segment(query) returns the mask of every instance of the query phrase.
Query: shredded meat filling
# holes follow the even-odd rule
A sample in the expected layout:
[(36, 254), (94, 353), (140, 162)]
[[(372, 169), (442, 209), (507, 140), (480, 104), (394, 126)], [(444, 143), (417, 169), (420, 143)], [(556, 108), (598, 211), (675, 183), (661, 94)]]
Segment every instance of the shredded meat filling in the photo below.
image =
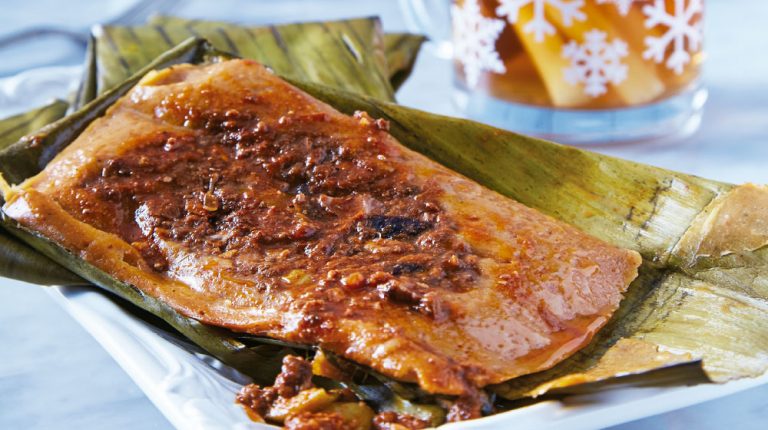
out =
[(302, 358), (288, 354), (283, 360), (281, 371), (275, 381), (274, 386), (279, 396), (287, 398), (293, 397), (301, 391), (312, 387), (312, 369), (310, 364)]
[(272, 387), (261, 387), (255, 384), (245, 385), (235, 400), (241, 404), (252, 419), (260, 422), (265, 421), (277, 424), (283, 424), (286, 428), (296, 430), (323, 430), (327, 429), (350, 430), (368, 430), (374, 417), (374, 411), (348, 389), (339, 389), (327, 390), (315, 387), (312, 382), (312, 367), (304, 358), (290, 355), (284, 357), (281, 371)]
[(264, 417), (267, 413), (272, 405), (277, 399), (279, 396), (277, 390), (273, 387), (262, 388), (254, 384), (249, 384), (242, 389), (236, 398), (237, 403), (248, 409), (260, 417)]
[(376, 430), (397, 430), (401, 429), (416, 430), (424, 429), (429, 427), (429, 422), (417, 418), (411, 415), (398, 413), (391, 411), (385, 411), (376, 416), (373, 421), (373, 425)]

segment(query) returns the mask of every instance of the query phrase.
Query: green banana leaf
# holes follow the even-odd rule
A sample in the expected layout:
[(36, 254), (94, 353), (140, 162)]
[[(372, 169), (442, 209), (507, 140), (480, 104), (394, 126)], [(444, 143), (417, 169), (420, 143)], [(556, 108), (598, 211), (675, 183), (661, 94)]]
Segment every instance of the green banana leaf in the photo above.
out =
[(26, 135), (38, 130), (44, 126), (64, 116), (68, 107), (68, 103), (61, 100), (54, 100), (53, 102), (25, 113), (20, 114), (0, 120), (0, 150), (14, 143)]
[(384, 44), (384, 49), (387, 65), (390, 83), (395, 91), (399, 89), (411, 73), (422, 45), (426, 39), (424, 36), (407, 33), (385, 33), (383, 38)]
[(80, 109), (88, 103), (96, 98), (98, 94), (97, 79), (96, 44), (95, 38), (91, 34), (86, 49), (86, 55), (84, 65), (82, 78), (76, 91), (69, 109), (70, 114)]
[(27, 244), (13, 236), (4, 230), (0, 230), (0, 276), (40, 285), (78, 285), (87, 284), (87, 282), (59, 264), (32, 248)]
[[(11, 278), (42, 285), (68, 285), (81, 284), (85, 282), (70, 271), (41, 254), (0, 228), (0, 276)], [(65, 102), (58, 99), (49, 104), (32, 110), (28, 112), (0, 120), (0, 149), (4, 149), (23, 137), (64, 116), (69, 105)]]
[[(426, 40), (425, 36), (408, 33), (384, 33), (382, 38), (376, 38), (372, 41), (378, 46), (373, 46), (377, 54), (383, 48), (384, 61), (377, 55), (379, 65), (387, 74), (394, 90), (398, 89), (410, 74), (421, 46)], [(150, 18), (149, 24), (162, 27), (169, 25), (187, 26), (193, 24), (197, 33), (204, 37), (215, 31), (228, 31), (239, 25), (227, 22), (196, 20), (190, 20), (178, 17), (162, 15), (158, 15)], [(258, 30), (258, 27), (243, 27), (252, 31)], [(383, 46), (379, 46), (379, 41), (383, 41)]]
[[(378, 18), (368, 18), (327, 22), (248, 27), (222, 22), (191, 20), (168, 16), (155, 16), (147, 25), (127, 27), (108, 26), (97, 29), (91, 39), (87, 53), (85, 72), (73, 106), (79, 108), (99, 94), (125, 79), (163, 52), (189, 37), (206, 37), (218, 49), (267, 64), (279, 74), (317, 82), (391, 100), (395, 91), (410, 74), (424, 37), (406, 33), (382, 34)], [(329, 63), (328, 58), (337, 60)]]
[[(499, 395), (511, 399), (542, 394), (549, 390), (693, 362), (699, 363), (710, 379), (717, 381), (760, 375), (767, 369), (768, 329), (764, 323), (768, 309), (766, 257), (768, 192), (760, 187), (737, 187), (554, 144), (468, 121), (434, 115), (334, 88), (292, 79), (294, 84), (345, 113), (360, 109), (391, 121), (391, 133), (406, 145), (499, 192), (574, 225), (609, 242), (639, 251), (645, 260), (639, 277), (632, 285), (619, 311), (588, 347), (552, 369), (492, 387)], [(127, 286), (114, 286), (115, 281), (41, 238), (20, 229), (6, 218), (6, 225), (23, 239), (86, 278), (109, 289), (125, 289), (123, 296), (163, 317), (191, 339), (238, 369), (245, 365), (230, 358), (233, 352), (222, 347), (232, 335), (207, 327), (204, 336), (196, 332), (189, 321), (177, 322), (173, 311)], [(43, 140), (35, 146), (0, 152), (0, 165), (6, 178), (22, 179), (37, 172), (47, 161), (45, 154), (55, 153), (63, 143)], [(739, 224), (753, 226), (748, 232), (729, 222), (734, 213), (743, 214)], [(10, 163), (19, 160), (27, 171), (5, 172)], [(77, 135), (49, 130), (49, 135)], [(35, 148), (52, 148), (44, 153)]]
[(205, 37), (218, 49), (241, 57), (253, 59), (267, 65), (280, 75), (327, 85), (388, 100), (394, 100), (394, 91), (388, 79), (388, 70), (384, 54), (381, 28), (377, 18), (365, 18), (340, 21), (288, 24), (263, 27), (244, 27), (204, 21), (195, 21), (166, 17), (157, 19), (160, 24), (129, 27), (105, 26), (95, 29), (93, 48), (96, 68), (95, 79), (96, 94), (112, 88), (145, 66), (156, 57), (189, 37)]

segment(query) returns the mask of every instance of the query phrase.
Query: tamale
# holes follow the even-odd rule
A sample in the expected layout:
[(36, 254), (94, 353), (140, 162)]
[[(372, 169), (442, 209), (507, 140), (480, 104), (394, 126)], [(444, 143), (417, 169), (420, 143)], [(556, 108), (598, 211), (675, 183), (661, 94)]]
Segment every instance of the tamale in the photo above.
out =
[(461, 395), (479, 387), (550, 367), (586, 344), (609, 319), (641, 261), (638, 255), (609, 245), (491, 191), (399, 145), (386, 131), (386, 123), (362, 114), (348, 117), (284, 82), (254, 62), (234, 60), (203, 66), (178, 66), (150, 74), (50, 162), (41, 173), (7, 192), (4, 213), (26, 228), (55, 241), (93, 265), (205, 323), (297, 343), (314, 344), (394, 378), (417, 383), (428, 392)]

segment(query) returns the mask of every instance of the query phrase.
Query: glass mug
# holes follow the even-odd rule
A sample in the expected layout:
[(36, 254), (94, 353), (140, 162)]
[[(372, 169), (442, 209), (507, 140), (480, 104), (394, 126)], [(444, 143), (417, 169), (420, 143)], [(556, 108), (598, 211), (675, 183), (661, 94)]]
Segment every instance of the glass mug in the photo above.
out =
[(707, 94), (701, 84), (703, 0), (454, 0), (400, 0), (406, 18), (414, 29), (425, 33), (443, 49), (451, 48), (456, 84), (455, 100), (466, 116), (500, 127), (568, 143), (591, 144), (645, 140), (670, 136), (687, 136), (698, 128)]

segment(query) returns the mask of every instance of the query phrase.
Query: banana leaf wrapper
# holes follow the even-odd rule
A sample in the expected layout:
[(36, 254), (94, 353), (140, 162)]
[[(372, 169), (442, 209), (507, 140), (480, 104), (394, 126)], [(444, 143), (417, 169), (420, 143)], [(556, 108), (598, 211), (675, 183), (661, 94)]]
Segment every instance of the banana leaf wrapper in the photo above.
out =
[(62, 100), (55, 100), (48, 104), (32, 110), (28, 112), (16, 115), (0, 120), (0, 150), (14, 143), (26, 135), (39, 129), (65, 116), (68, 107), (68, 103)]
[[(292, 80), (295, 84), (347, 114), (358, 109), (391, 121), (391, 133), (404, 144), (497, 191), (576, 226), (611, 243), (639, 251), (644, 259), (641, 276), (633, 283), (619, 311), (588, 347), (550, 370), (510, 381), (491, 388), (500, 396), (511, 399), (538, 395), (579, 385), (591, 385), (617, 377), (697, 363), (711, 380), (719, 381), (760, 375), (766, 371), (768, 350), (766, 260), (768, 191), (763, 187), (731, 185), (630, 162), (531, 138), (468, 121), (434, 115), (313, 83)], [(86, 278), (108, 288), (117, 289), (110, 278), (52, 244), (19, 229), (6, 219), (7, 226), (28, 242)], [(7, 150), (0, 154), (3, 171), (26, 156), (32, 159), (19, 164), (39, 167), (16, 173), (14, 182), (37, 173), (56, 150), (42, 152), (33, 150)], [(189, 337), (235, 368), (242, 369), (220, 346), (233, 337), (226, 333), (216, 338), (215, 328), (207, 328), (206, 336)], [(123, 284), (127, 297), (173, 322), (179, 316), (165, 306)], [(106, 105), (120, 95), (112, 91), (99, 99)], [(62, 143), (42, 141), (39, 146), (60, 148)], [(183, 328), (188, 321), (174, 325)], [(12, 179), (14, 172), (3, 172)], [(72, 126), (59, 124), (60, 130)], [(120, 87), (130, 88), (130, 81)]]
[[(0, 276), (11, 278), (42, 285), (68, 285), (81, 284), (85, 282), (75, 274), (36, 251), (4, 230), (0, 229)], [(61, 100), (56, 100), (49, 104), (32, 110), (28, 112), (10, 117), (0, 121), (0, 151), (16, 142), (23, 137), (64, 116), (69, 104)]]
[(383, 37), (384, 49), (390, 83), (395, 91), (400, 88), (410, 75), (415, 64), (422, 45), (426, 40), (425, 36), (408, 33), (385, 33)]
[[(411, 73), (422, 44), (427, 40), (424, 36), (410, 33), (383, 33), (380, 37), (374, 38), (370, 41), (375, 44), (372, 48), (377, 56), (378, 65), (388, 77), (393, 90), (397, 91)], [(150, 17), (149, 24), (161, 27), (168, 25), (188, 26), (193, 24), (197, 33), (206, 38), (215, 32), (226, 32), (235, 27), (240, 27), (250, 31), (259, 31), (260, 26), (245, 26), (227, 22), (199, 20), (191, 20), (178, 17), (163, 15)], [(331, 26), (338, 26), (345, 25), (346, 21), (338, 21), (325, 24)], [(376, 22), (376, 28), (380, 33), (381, 29), (377, 18), (368, 18)], [(213, 45), (219, 49), (226, 51), (226, 47)], [(383, 50), (383, 61), (379, 54)], [(195, 35), (190, 33), (190, 37)]]
[(379, 19), (374, 17), (325, 22), (318, 22), (249, 27), (214, 21), (191, 20), (159, 15), (143, 26), (103, 26), (95, 28), (88, 48), (84, 76), (73, 106), (78, 109), (104, 91), (122, 82), (164, 52), (190, 37), (204, 37), (217, 49), (244, 58), (253, 59), (269, 66), (278, 74), (301, 80), (319, 83), (388, 100), (394, 100), (394, 91), (409, 75), (424, 37), (403, 33), (385, 35), (382, 31)]

